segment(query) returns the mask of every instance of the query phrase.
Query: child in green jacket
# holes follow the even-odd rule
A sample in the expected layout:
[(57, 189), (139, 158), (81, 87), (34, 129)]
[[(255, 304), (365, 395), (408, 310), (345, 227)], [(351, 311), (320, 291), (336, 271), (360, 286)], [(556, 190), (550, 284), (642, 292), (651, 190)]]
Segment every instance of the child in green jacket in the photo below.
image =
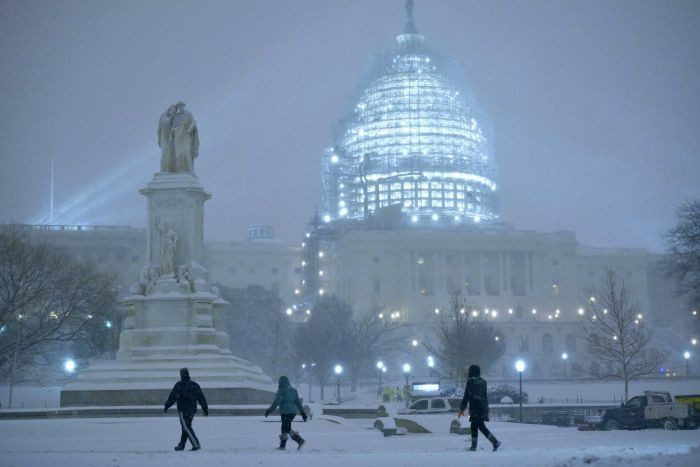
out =
[(265, 411), (265, 418), (279, 406), (280, 410), (282, 424), (281, 429), (279, 450), (284, 450), (286, 445), (287, 440), (290, 436), (298, 445), (299, 450), (306, 441), (295, 431), (291, 430), (291, 423), (298, 411), (306, 422), (307, 416), (301, 404), (297, 391), (291, 385), (287, 376), (280, 376), (278, 383), (278, 389), (274, 400), (270, 407)]

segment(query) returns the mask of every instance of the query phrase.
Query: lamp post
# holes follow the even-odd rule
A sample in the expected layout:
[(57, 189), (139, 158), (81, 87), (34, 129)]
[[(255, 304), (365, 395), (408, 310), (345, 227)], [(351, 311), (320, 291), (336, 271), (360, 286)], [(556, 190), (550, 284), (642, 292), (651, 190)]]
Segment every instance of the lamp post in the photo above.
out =
[(386, 370), (384, 364), (381, 360), (376, 363), (376, 367), (378, 370), (378, 394), (381, 398), (382, 390), (382, 373), (387, 371)]
[(341, 403), (340, 386), (340, 377), (343, 371), (343, 367), (340, 365), (336, 365), (334, 369), (337, 379), (337, 401), (339, 405)]
[(411, 365), (407, 363), (405, 363), (402, 368), (405, 378), (405, 387), (404, 385), (405, 391), (405, 402), (407, 408), (410, 405), (408, 396), (409, 392), (408, 388), (411, 369)]
[(690, 376), (689, 367), (689, 360), (691, 355), (689, 351), (685, 351), (683, 355), (683, 356), (685, 360), (686, 370), (686, 376)]
[(563, 362), (564, 374), (564, 378), (567, 378), (567, 363), (568, 355), (565, 351), (561, 356)]
[(522, 374), (526, 367), (526, 363), (522, 360), (518, 360), (515, 365), (515, 368), (519, 375), (519, 413), (520, 423), (524, 422), (523, 421), (522, 408)]
[(427, 364), (429, 368), (430, 376), (431, 379), (433, 376), (433, 370), (435, 363), (434, 359), (432, 356), (428, 356), (427, 359)]

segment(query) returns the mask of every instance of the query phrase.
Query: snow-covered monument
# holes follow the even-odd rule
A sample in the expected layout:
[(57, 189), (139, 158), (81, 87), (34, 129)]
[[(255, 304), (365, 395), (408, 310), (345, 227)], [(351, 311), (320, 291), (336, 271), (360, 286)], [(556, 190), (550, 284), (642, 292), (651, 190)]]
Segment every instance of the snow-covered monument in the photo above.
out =
[(130, 287), (131, 294), (123, 300), (126, 312), (116, 361), (94, 361), (61, 391), (61, 406), (142, 405), (163, 404), (182, 367), (188, 367), (192, 376), (205, 390), (210, 404), (239, 404), (267, 402), (274, 388), (269, 377), (257, 366), (231, 354), (228, 343), (229, 337), (222, 329), (228, 304), (219, 297), (216, 288), (211, 286), (208, 271), (204, 265), (203, 228), (204, 202), (212, 196), (202, 186), (194, 172), (194, 161), (198, 153), (199, 140), (195, 121), (181, 102), (167, 109), (161, 117), (158, 130), (158, 141), (161, 148), (161, 169), (141, 192), (147, 199), (146, 262), (137, 281)]

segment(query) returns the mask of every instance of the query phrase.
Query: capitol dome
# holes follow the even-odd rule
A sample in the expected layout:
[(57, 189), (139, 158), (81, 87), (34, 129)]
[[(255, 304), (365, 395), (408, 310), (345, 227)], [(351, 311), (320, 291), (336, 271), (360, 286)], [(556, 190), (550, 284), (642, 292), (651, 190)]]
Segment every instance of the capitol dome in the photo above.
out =
[(469, 86), (446, 58), (427, 48), (413, 21), (411, 0), (407, 4), (407, 22), (394, 50), (375, 57), (360, 82), (350, 110), (338, 125), (334, 145), (326, 150), (323, 157), (323, 221), (328, 222), (340, 219), (367, 219), (382, 207), (399, 206), (407, 222), (419, 224), (434, 223), (458, 225), (497, 221), (497, 214), (493, 129), (490, 119), (480, 111)]

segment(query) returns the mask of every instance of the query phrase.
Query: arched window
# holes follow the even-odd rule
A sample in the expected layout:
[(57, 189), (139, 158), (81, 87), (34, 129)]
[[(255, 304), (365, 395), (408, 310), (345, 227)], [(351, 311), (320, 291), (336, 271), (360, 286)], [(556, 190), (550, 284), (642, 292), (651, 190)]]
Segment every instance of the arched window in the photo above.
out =
[(552, 336), (548, 333), (545, 333), (542, 337), (542, 351), (545, 353), (549, 353), (553, 352), (553, 340)]
[(577, 344), (576, 337), (573, 333), (570, 333), (566, 335), (565, 341), (565, 345), (567, 352), (573, 353), (576, 352), (577, 348)]
[(522, 335), (522, 333), (519, 337), (518, 343), (518, 351), (521, 352), (528, 352), (529, 350), (529, 345), (528, 336), (526, 335)]

